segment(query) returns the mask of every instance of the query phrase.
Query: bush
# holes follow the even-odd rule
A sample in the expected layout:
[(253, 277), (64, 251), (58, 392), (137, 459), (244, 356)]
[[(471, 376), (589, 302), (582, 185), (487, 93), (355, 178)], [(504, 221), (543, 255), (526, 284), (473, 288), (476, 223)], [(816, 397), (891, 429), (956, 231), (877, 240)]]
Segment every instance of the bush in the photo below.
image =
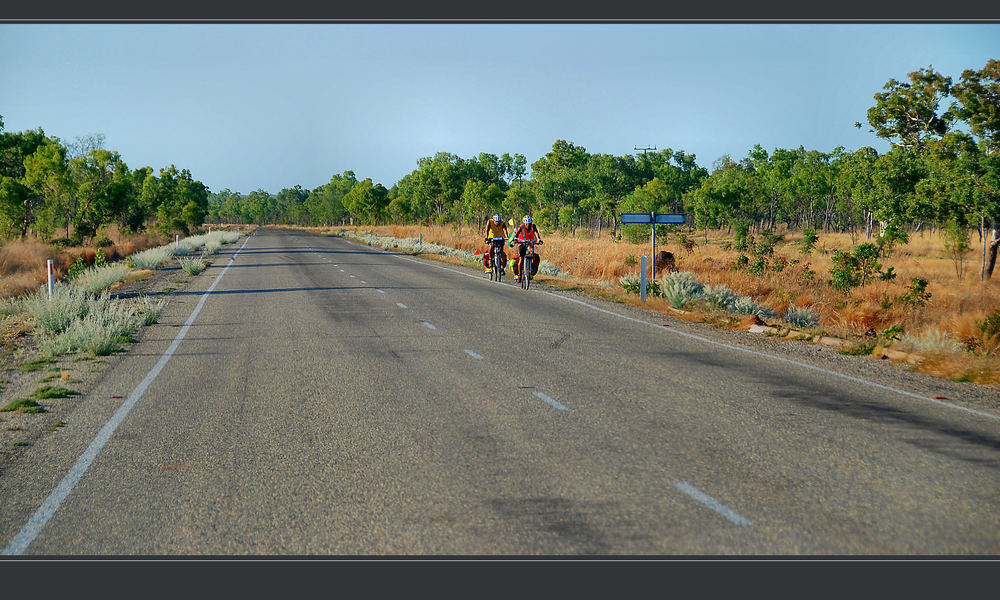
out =
[(770, 317), (774, 316), (774, 312), (766, 306), (755, 301), (750, 296), (741, 296), (732, 304), (732, 311), (740, 314), (755, 315), (759, 317)]
[(720, 284), (715, 286), (707, 285), (704, 287), (703, 300), (713, 308), (720, 310), (730, 310), (739, 297), (734, 291), (724, 284)]
[(120, 281), (124, 281), (127, 277), (130, 271), (129, 267), (119, 263), (109, 264), (111, 265), (98, 266), (88, 269), (73, 279), (72, 284), (94, 294), (102, 292), (106, 290), (112, 285)]
[(40, 348), (46, 355), (53, 356), (76, 351), (87, 351), (94, 355), (105, 355), (120, 349), (120, 344), (131, 341), (131, 336), (143, 322), (135, 304), (123, 302), (114, 302), (106, 295), (95, 298), (89, 298), (87, 302), (88, 308), (85, 316), (72, 322), (62, 333), (52, 337), (43, 337), (40, 342)]
[(205, 262), (200, 259), (179, 257), (177, 261), (181, 268), (189, 275), (194, 276), (200, 274), (207, 266)]
[(88, 303), (89, 295), (86, 290), (77, 286), (62, 284), (56, 284), (50, 301), (46, 287), (42, 287), (33, 294), (25, 298), (23, 305), (26, 313), (37, 321), (39, 333), (52, 334), (62, 332), (76, 320), (86, 315), (90, 307)]
[(150, 249), (132, 255), (127, 259), (133, 268), (142, 269), (156, 269), (169, 259), (173, 254), (173, 250), (169, 245)]
[(900, 337), (899, 344), (906, 351), (923, 353), (928, 354), (956, 354), (961, 352), (965, 349), (960, 342), (947, 333), (932, 327), (918, 336), (904, 335)]
[(810, 253), (815, 247), (818, 240), (818, 236), (813, 228), (806, 228), (803, 232), (803, 239), (799, 246), (800, 252), (804, 254)]
[(752, 236), (749, 235), (749, 230), (750, 224), (746, 221), (741, 221), (735, 224), (735, 237), (733, 246), (736, 251), (743, 252), (751, 250), (754, 244)]
[(814, 327), (818, 325), (819, 321), (819, 315), (807, 308), (802, 307), (798, 307), (793, 304), (789, 306), (785, 313), (784, 320), (791, 324), (800, 327)]
[(660, 287), (662, 294), (674, 308), (683, 308), (702, 298), (704, 291), (704, 287), (691, 272), (684, 271), (666, 273), (661, 279)]
[(629, 274), (620, 277), (619, 282), (627, 293), (639, 294), (641, 285), (640, 276), (636, 274)]
[(900, 298), (904, 304), (912, 306), (923, 306), (928, 302), (931, 297), (931, 293), (926, 290), (928, 284), (927, 280), (919, 277), (911, 278), (911, 284), (907, 287), (905, 292)]
[(143, 325), (147, 326), (156, 323), (166, 303), (164, 300), (154, 300), (147, 296), (141, 296), (135, 303), (137, 314), (141, 317)]
[(84, 260), (82, 255), (80, 255), (67, 271), (66, 281), (71, 281), (80, 275), (90, 267)]
[[(879, 248), (873, 244), (863, 243), (855, 247), (852, 253), (834, 250), (833, 265), (830, 272), (831, 276), (830, 284), (837, 289), (848, 294), (852, 288), (862, 286), (879, 275), (886, 277), (881, 271), (882, 265), (877, 262), (879, 254)], [(892, 273), (889, 279), (896, 276)]]
[(559, 276), (561, 272), (557, 266), (550, 262), (545, 260), (541, 260), (539, 265), (538, 272), (541, 274), (549, 276)]

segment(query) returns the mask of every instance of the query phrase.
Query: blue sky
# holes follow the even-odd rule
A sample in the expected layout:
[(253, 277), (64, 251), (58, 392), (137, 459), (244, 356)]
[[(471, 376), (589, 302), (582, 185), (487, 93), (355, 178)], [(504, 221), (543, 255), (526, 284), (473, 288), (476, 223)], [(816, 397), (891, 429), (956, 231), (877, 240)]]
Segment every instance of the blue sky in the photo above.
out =
[(989, 58), (1000, 58), (1000, 24), (435, 24), (185, 24), (0, 24), (0, 110), (7, 132), (39, 127), (69, 143), (82, 134), (103, 133), (108, 148), (119, 151), (130, 167), (178, 165), (216, 191), (226, 188), (245, 193), (261, 188), (273, 193), (298, 184), (310, 190), (346, 169), (389, 186), (415, 168), (417, 159), (444, 150), (466, 158), (482, 152), (524, 154), (530, 163), (547, 153), (556, 139), (566, 139), (594, 153), (636, 154), (635, 145), (693, 152), (706, 169), (723, 154), (742, 159), (753, 146), (831, 150), (839, 145), (851, 150), (868, 144), (883, 152), (887, 145), (867, 131), (866, 112), (885, 82), (929, 65), (956, 80), (965, 68), (981, 68)]

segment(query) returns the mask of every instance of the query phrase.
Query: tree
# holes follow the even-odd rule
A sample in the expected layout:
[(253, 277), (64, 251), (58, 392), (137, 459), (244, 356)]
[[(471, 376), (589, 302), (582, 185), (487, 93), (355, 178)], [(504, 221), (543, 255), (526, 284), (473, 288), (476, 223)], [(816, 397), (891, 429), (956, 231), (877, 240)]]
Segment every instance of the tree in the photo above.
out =
[(886, 91), (875, 94), (876, 105), (870, 108), (867, 114), (869, 122), (878, 136), (887, 139), (894, 145), (912, 149), (921, 149), (928, 139), (942, 136), (947, 132), (954, 117), (951, 112), (939, 113), (939, 105), (948, 96), (951, 86), (951, 79), (940, 74), (930, 67), (909, 73), (909, 83), (890, 79), (884, 87)]
[(355, 184), (343, 200), (343, 204), (352, 215), (360, 219), (363, 224), (370, 225), (376, 224), (383, 214), (388, 205), (388, 190), (380, 184), (374, 184), (369, 177)]
[(984, 248), (981, 278), (991, 278), (996, 262), (1000, 238), (998, 227), (1000, 223), (1000, 60), (990, 59), (981, 70), (968, 69), (963, 71), (960, 81), (953, 86), (952, 94), (956, 101), (951, 108), (953, 113), (968, 123), (975, 145), (966, 147), (966, 159), (962, 164), (972, 186), (977, 192), (977, 206), (981, 232), (985, 232), (988, 222), (991, 235), (990, 241), (984, 240)]

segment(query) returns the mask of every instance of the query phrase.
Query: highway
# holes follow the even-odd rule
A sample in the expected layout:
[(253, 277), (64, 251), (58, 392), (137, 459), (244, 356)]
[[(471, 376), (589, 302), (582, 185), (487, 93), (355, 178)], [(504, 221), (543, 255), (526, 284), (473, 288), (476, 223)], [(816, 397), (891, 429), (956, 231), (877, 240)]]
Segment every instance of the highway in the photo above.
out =
[(0, 544), (8, 555), (700, 555), (1000, 555), (1000, 417), (935, 402), (890, 381), (866, 382), (825, 365), (759, 352), (724, 333), (707, 338), (685, 322), (538, 285), (526, 292), (511, 282), (493, 283), (481, 271), (384, 251), (342, 238), (265, 228), (224, 251), (184, 292), (173, 294), (164, 313), (88, 395), (67, 427), (39, 440), (30, 457), (0, 476)]

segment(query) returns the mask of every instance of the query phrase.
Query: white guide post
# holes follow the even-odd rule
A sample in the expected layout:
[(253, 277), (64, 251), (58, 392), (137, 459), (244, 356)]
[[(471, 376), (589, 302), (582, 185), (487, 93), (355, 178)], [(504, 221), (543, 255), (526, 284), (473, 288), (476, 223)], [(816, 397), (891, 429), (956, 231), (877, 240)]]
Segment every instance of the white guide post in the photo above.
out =
[(54, 260), (48, 258), (47, 263), (47, 282), (48, 296), (51, 301), (54, 289)]

